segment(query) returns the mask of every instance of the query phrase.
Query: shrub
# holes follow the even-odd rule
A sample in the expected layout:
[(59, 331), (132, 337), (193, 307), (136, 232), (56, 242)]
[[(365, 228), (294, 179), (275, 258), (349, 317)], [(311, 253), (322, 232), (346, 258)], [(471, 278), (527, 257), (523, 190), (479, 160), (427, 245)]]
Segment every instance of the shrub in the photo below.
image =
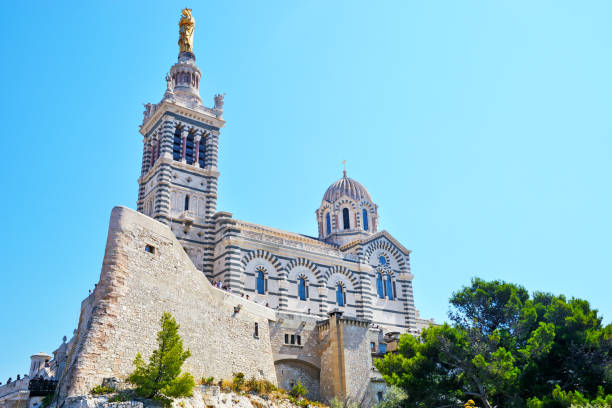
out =
[(335, 396), (330, 402), (329, 408), (358, 408), (358, 404), (352, 402), (348, 400), (343, 400), (339, 399)]
[(93, 395), (101, 395), (108, 394), (112, 393), (116, 391), (115, 389), (109, 386), (106, 386), (98, 385), (91, 389), (90, 393)]
[(169, 313), (164, 312), (160, 321), (161, 329), (157, 335), (158, 349), (154, 350), (147, 365), (139, 352), (134, 360), (135, 370), (128, 378), (129, 382), (136, 385), (136, 392), (142, 397), (156, 399), (167, 405), (169, 398), (186, 397), (191, 396), (195, 383), (192, 375), (188, 373), (181, 374), (181, 367), (186, 359), (192, 355), (189, 350), (183, 350), (183, 342), (178, 333), (179, 326), (174, 318)]
[(300, 398), (304, 396), (308, 393), (308, 390), (302, 385), (300, 381), (299, 381), (294, 385), (289, 394), (295, 398)]
[(236, 391), (237, 391), (241, 390), (245, 382), (244, 375), (242, 372), (238, 372), (233, 374), (233, 384), (232, 389)]
[(232, 390), (233, 388), (233, 384), (232, 380), (226, 379), (222, 379), (224, 380), (220, 380), (219, 385), (221, 388), (223, 390), (228, 392)]
[(115, 395), (109, 398), (108, 401), (109, 402), (123, 402), (128, 401), (131, 399), (131, 395), (127, 392), (120, 392)]
[(277, 388), (274, 384), (269, 381), (264, 379), (260, 380), (255, 379), (255, 377), (250, 377), (252, 378), (245, 382), (245, 386), (248, 391), (254, 392), (261, 395), (270, 393), (277, 390)]
[(212, 385), (214, 382), (214, 377), (210, 376), (212, 377), (202, 377), (200, 380), (200, 384), (203, 385)]
[(114, 392), (114, 389), (105, 386), (97, 385), (90, 390), (90, 394), (95, 395), (99, 395), (108, 394)]
[[(396, 386), (390, 386), (385, 392), (382, 401), (374, 405), (374, 408), (399, 408), (403, 406), (405, 401), (407, 397), (406, 393), (400, 388)], [(477, 408), (473, 400), (470, 399), (464, 404), (464, 408)]]

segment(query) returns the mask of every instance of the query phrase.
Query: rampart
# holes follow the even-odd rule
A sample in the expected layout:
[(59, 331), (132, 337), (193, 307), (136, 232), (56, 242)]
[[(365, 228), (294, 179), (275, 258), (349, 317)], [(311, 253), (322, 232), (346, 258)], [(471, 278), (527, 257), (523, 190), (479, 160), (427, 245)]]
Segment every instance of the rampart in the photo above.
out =
[[(195, 268), (180, 244), (168, 227), (144, 215), (123, 207), (115, 207), (112, 212), (106, 248), (99, 282), (93, 294), (83, 302), (77, 333), (71, 349), (67, 353), (66, 368), (60, 379), (60, 398), (86, 394), (105, 377), (125, 378), (133, 369), (133, 361), (138, 351), (146, 360), (156, 346), (156, 335), (162, 313), (166, 311), (171, 313), (180, 325), (179, 333), (192, 354), (182, 368), (198, 378), (212, 376), (218, 379), (231, 377), (233, 372), (243, 372), (248, 377), (266, 378), (276, 384), (276, 378), (269, 332), (269, 321), (275, 321), (275, 311), (212, 287), (202, 272)], [(256, 336), (255, 323), (259, 328)]]

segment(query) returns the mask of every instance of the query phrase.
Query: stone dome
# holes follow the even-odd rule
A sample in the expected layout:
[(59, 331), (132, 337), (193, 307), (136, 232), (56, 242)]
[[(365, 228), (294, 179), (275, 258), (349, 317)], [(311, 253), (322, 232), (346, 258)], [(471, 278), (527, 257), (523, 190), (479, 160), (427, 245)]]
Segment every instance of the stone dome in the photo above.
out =
[(346, 172), (344, 172), (344, 176), (332, 184), (326, 191), (323, 198), (323, 201), (334, 202), (339, 199), (342, 195), (346, 195), (351, 198), (357, 201), (364, 199), (370, 202), (372, 202), (370, 195), (366, 188), (358, 182), (346, 176)]

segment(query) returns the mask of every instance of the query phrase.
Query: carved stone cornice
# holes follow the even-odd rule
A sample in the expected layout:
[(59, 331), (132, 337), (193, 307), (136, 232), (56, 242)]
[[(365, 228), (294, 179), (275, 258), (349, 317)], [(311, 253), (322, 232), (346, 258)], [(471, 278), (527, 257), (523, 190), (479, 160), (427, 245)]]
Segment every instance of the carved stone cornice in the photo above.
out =
[(214, 110), (200, 105), (201, 106), (194, 107), (184, 106), (178, 102), (162, 101), (157, 107), (155, 111), (143, 124), (139, 132), (144, 136), (146, 136), (153, 126), (165, 115), (170, 112), (184, 117), (189, 118), (201, 123), (204, 123), (217, 128), (221, 128), (225, 125), (225, 121), (221, 119), (215, 114)]

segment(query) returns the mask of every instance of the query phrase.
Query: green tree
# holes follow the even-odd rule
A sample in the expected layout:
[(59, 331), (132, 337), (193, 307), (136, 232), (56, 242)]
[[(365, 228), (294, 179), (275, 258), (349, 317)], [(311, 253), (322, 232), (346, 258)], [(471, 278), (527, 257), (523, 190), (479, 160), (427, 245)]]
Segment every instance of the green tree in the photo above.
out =
[(382, 401), (374, 405), (373, 408), (401, 408), (403, 405), (407, 397), (406, 393), (400, 388), (396, 386), (390, 386), (385, 392)]
[(171, 398), (191, 396), (195, 384), (193, 376), (188, 373), (181, 374), (181, 368), (185, 360), (191, 356), (190, 350), (183, 350), (183, 342), (178, 333), (179, 326), (170, 313), (164, 312), (160, 321), (161, 329), (157, 335), (158, 349), (154, 350), (149, 359), (149, 364), (145, 363), (139, 352), (134, 361), (135, 370), (128, 378), (129, 382), (136, 385), (136, 392), (141, 396), (147, 398), (154, 398), (166, 402)]
[(589, 400), (601, 392), (605, 395), (612, 393), (612, 326), (602, 327), (601, 319), (586, 301), (578, 299), (567, 300), (562, 296), (538, 293), (532, 296), (522, 287), (500, 281), (488, 282), (475, 278), (471, 285), (453, 294), (449, 313), (452, 323), (425, 329), (418, 339), (404, 334), (400, 339), (397, 353), (389, 354), (375, 363), (387, 383), (401, 387), (407, 392), (406, 406), (422, 407), (439, 406), (461, 406), (470, 397), (483, 406), (524, 407), (530, 399), (535, 403), (538, 398), (551, 398), (556, 385), (568, 392), (573, 391)]

